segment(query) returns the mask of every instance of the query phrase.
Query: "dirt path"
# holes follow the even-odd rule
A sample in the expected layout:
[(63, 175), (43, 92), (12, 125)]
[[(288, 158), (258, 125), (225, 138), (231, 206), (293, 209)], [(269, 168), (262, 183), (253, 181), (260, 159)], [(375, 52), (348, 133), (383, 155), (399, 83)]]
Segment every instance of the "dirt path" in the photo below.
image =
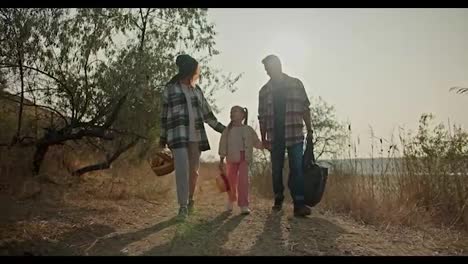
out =
[(28, 203), (21, 204), (22, 211), (12, 212), (13, 200), (10, 207), (1, 208), (3, 212), (7, 212), (9, 216), (1, 218), (0, 255), (164, 255), (461, 255), (468, 255), (466, 237), (439, 230), (420, 231), (410, 230), (381, 230), (358, 224), (348, 219), (315, 210), (310, 218), (300, 219), (292, 217), (292, 208), (287, 205), (281, 213), (273, 213), (270, 208), (272, 202), (252, 197), (252, 215), (240, 216), (237, 208), (232, 214), (224, 213), (224, 195), (216, 193), (211, 179), (201, 179), (197, 196), (196, 210), (185, 223), (178, 223), (174, 217), (177, 211), (174, 199), (165, 204), (139, 200), (123, 201), (94, 201), (82, 195), (78, 197), (67, 197), (67, 204), (62, 206), (53, 205), (46, 202), (40, 205)]

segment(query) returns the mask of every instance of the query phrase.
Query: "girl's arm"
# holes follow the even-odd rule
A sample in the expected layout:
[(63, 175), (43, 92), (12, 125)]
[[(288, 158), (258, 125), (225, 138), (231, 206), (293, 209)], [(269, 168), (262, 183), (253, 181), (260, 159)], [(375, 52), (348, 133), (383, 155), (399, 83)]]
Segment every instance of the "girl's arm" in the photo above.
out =
[(259, 138), (256, 132), (253, 128), (249, 126), (250, 133), (253, 140), (253, 146), (258, 149), (262, 149), (264, 148), (262, 142)]

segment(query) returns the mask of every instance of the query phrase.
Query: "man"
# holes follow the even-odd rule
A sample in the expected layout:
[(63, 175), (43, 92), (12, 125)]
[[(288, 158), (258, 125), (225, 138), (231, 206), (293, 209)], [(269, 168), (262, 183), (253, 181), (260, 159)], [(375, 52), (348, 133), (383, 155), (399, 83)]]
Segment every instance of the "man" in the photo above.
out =
[(307, 136), (312, 136), (312, 131), (310, 111), (309, 107), (310, 103), (306, 92), (302, 83), (299, 79), (291, 77), (283, 73), (281, 62), (277, 56), (273, 55), (268, 55), (262, 62), (270, 79), (261, 89), (259, 93), (259, 119), (262, 141), (265, 148), (269, 149), (271, 153), (272, 171), (273, 189), (275, 196), (273, 210), (277, 211), (281, 211), (284, 198), (283, 174), (282, 176), (286, 148), (288, 151), (289, 167), (290, 171), (288, 184), (294, 205), (294, 215), (300, 217), (304, 217), (311, 214), (311, 210), (304, 203), (304, 177), (302, 168), (303, 146), (304, 139), (303, 126), (303, 120), (307, 128)]

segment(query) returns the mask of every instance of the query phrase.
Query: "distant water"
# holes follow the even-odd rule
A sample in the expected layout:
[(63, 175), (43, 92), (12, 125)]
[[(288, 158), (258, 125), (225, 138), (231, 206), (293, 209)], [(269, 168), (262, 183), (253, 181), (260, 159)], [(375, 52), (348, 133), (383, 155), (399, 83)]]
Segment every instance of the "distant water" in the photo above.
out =
[(332, 172), (337, 169), (341, 171), (351, 172), (363, 175), (389, 175), (394, 174), (402, 170), (403, 163), (403, 159), (399, 158), (376, 158), (372, 159), (368, 158), (363, 158), (361, 159), (335, 160), (324, 160), (317, 162), (322, 166), (329, 168), (329, 171)]

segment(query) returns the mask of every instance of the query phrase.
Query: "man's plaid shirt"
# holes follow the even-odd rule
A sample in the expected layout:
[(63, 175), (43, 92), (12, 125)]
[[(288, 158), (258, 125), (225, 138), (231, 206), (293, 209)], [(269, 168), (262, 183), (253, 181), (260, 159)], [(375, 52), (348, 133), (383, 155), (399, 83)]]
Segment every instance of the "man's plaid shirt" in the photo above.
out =
[[(185, 95), (180, 84), (178, 83), (167, 85), (163, 93), (163, 103), (161, 117), (161, 126), (160, 143), (167, 144), (171, 149), (188, 147), (186, 146), (189, 141), (189, 113)], [(225, 128), (225, 126), (218, 122), (211, 109), (199, 86), (194, 88), (195, 97), (192, 97), (192, 105), (194, 114), (195, 128), (200, 136), (199, 147), (200, 151), (205, 151), (210, 149), (210, 147), (204, 125), (204, 121), (215, 130), (221, 133)]]
[[(285, 121), (285, 140), (286, 146), (290, 146), (299, 143), (303, 142), (304, 138), (303, 121), (304, 112), (309, 110), (310, 103), (304, 87), (300, 80), (284, 74), (284, 78), (281, 83), (282, 87), (279, 89), (287, 89)], [(266, 131), (266, 140), (269, 142), (274, 142), (274, 120), (275, 122), (273, 106), (273, 86), (271, 80), (262, 87), (259, 93), (259, 101), (258, 116), (261, 130)]]

